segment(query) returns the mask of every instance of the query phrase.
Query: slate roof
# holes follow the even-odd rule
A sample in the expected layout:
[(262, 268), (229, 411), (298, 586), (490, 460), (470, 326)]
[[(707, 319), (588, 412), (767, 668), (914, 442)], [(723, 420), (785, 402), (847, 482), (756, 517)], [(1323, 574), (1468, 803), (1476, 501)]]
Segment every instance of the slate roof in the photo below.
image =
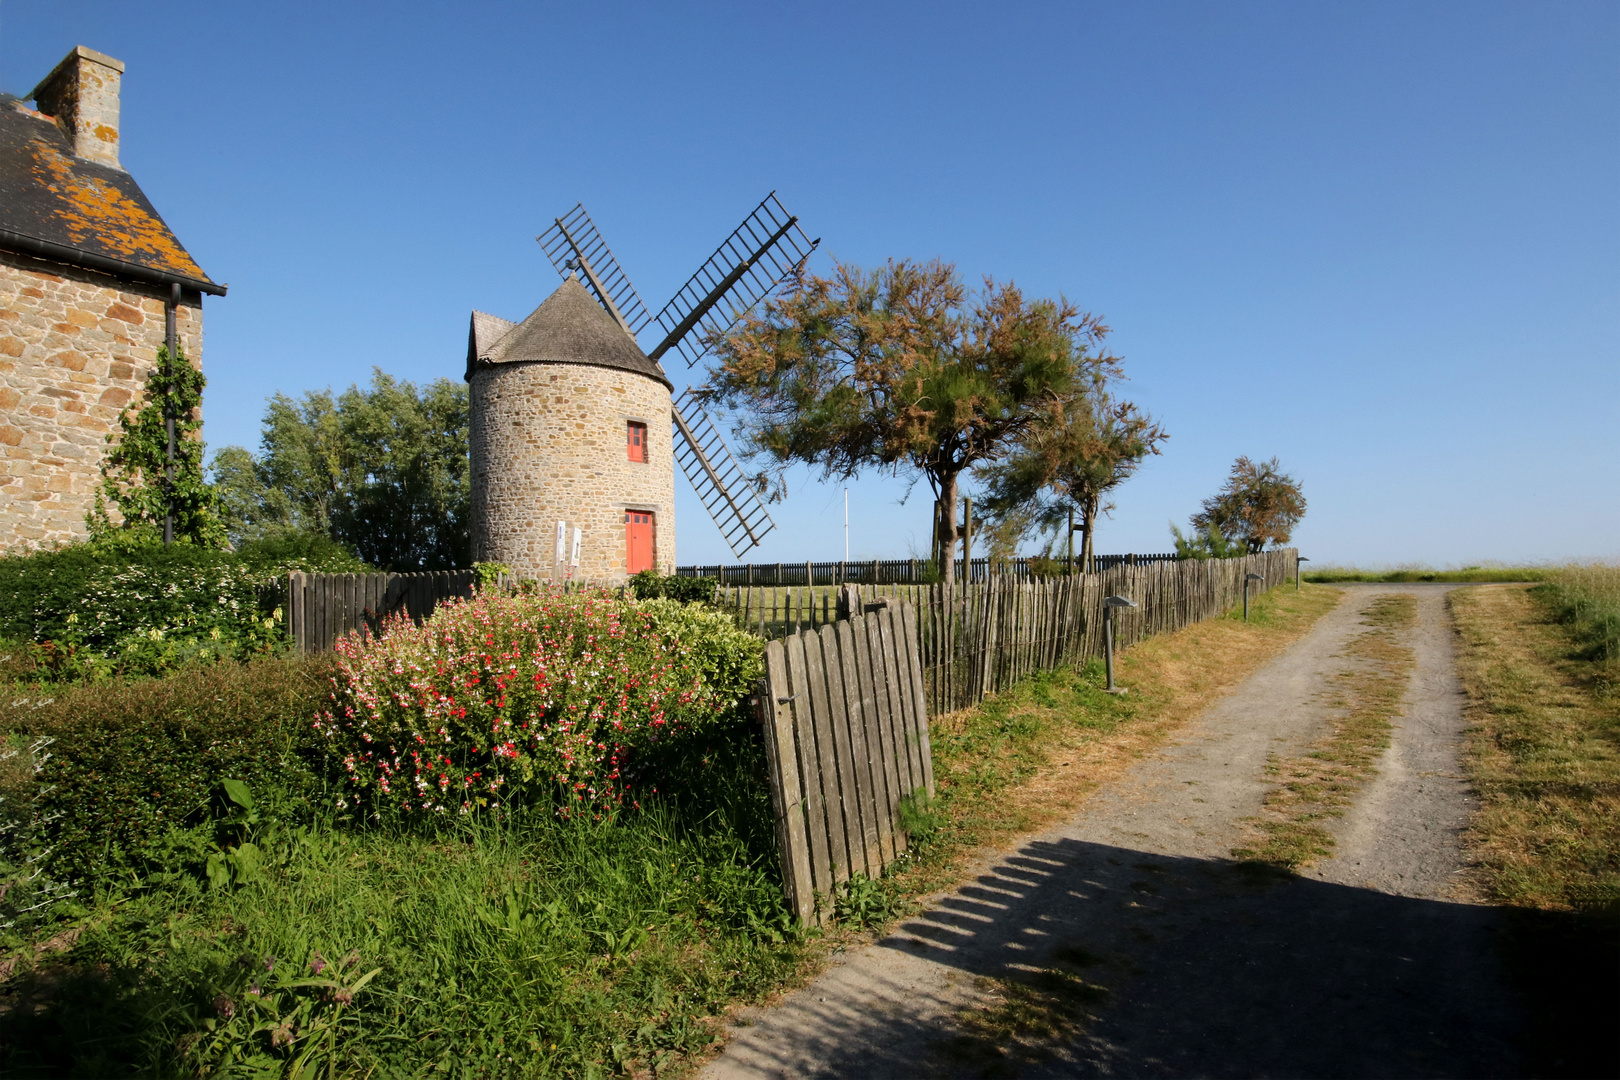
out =
[(8, 95), (0, 95), (0, 247), (63, 262), (76, 263), (114, 274), (161, 283), (178, 281), (185, 287), (223, 296), (225, 287), (213, 282), (189, 255), (127, 171), (75, 157), (70, 139), (53, 120)]
[(538, 362), (588, 365), (629, 371), (655, 380), (672, 389), (672, 384), (658, 364), (647, 357), (636, 343), (576, 278), (572, 275), (519, 325), (475, 310), (471, 321), (467, 375), (469, 380), (476, 368), (501, 364)]

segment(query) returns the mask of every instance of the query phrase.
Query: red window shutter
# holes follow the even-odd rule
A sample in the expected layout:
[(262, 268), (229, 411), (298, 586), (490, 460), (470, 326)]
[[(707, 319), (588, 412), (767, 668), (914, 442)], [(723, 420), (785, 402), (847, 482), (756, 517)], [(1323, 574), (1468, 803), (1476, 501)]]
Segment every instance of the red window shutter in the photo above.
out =
[(631, 421), (627, 423), (627, 433), (628, 457), (630, 461), (646, 463), (647, 459), (647, 426), (643, 423)]

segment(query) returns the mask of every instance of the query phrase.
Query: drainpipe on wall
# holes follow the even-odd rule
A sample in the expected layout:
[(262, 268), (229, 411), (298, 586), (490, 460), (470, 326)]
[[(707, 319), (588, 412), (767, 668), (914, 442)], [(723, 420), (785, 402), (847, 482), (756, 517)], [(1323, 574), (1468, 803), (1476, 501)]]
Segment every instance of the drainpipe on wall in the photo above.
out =
[[(172, 395), (165, 398), (164, 413), (166, 434), (165, 483), (166, 509), (163, 536), (163, 542), (166, 548), (173, 543), (174, 504), (175, 418), (172, 412)], [(166, 307), (166, 346), (168, 374), (173, 375), (176, 352), (176, 321), (181, 289), (179, 283), (171, 283), (170, 295)]]

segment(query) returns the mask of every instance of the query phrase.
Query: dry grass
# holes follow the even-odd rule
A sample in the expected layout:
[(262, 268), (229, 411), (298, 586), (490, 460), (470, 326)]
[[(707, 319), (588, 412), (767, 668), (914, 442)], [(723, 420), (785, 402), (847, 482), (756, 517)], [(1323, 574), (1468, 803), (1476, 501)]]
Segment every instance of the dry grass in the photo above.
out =
[(1409, 682), (1416, 655), (1400, 638), (1416, 617), (1416, 599), (1408, 594), (1380, 596), (1369, 605), (1362, 622), (1369, 628), (1351, 641), (1344, 652), (1351, 665), (1333, 677), (1339, 694), (1334, 702), (1342, 711), (1331, 719), (1328, 732), (1303, 756), (1284, 759), (1273, 755), (1268, 769), (1279, 781), (1266, 798), (1262, 815), (1253, 821), (1254, 842), (1233, 850), (1234, 857), (1296, 871), (1330, 854), (1336, 842), (1324, 821), (1343, 814), (1364, 784), (1376, 773), (1378, 759), (1389, 745), (1392, 721), (1402, 713), (1401, 700)]
[(1620, 1043), (1615, 1036), (1615, 1017), (1620, 1014), (1620, 783), (1620, 695), (1616, 695), (1615, 619), (1620, 608), (1620, 569), (1589, 567), (1560, 572), (1548, 586), (1490, 586), (1453, 592), (1450, 600), (1458, 634), (1458, 665), (1468, 696), (1466, 715), (1470, 723), (1466, 766), (1482, 802), (1467, 838), (1485, 893), (1511, 907), (1503, 946), (1530, 1013), (1527, 1035), (1530, 1075), (1571, 1077), (1620, 1076)]

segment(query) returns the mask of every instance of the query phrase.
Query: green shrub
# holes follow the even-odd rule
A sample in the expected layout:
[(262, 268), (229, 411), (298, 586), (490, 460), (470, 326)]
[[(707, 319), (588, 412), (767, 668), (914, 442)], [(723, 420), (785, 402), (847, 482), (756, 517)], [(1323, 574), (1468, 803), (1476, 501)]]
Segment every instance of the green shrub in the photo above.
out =
[(307, 572), (340, 573), (374, 573), (375, 569), (325, 534), (289, 528), (272, 531), (258, 538), (244, 542), (236, 550), (236, 555), (244, 564), (267, 573), (281, 574), (296, 570)]
[(718, 587), (717, 579), (699, 577), (661, 576), (654, 570), (644, 570), (633, 576), (630, 581), (637, 597), (643, 599), (665, 598), (690, 603), (712, 603)]
[(919, 787), (910, 795), (901, 798), (898, 808), (901, 826), (913, 848), (925, 847), (937, 841), (948, 820), (936, 797), (929, 795), (925, 787)]
[(615, 807), (682, 742), (727, 724), (760, 669), (760, 646), (719, 612), (665, 600), (634, 602), (597, 589), (572, 594), (543, 590), (513, 596), (485, 590), (469, 601), (444, 604), (420, 627), (402, 618), (389, 621), (379, 639), (339, 641), (333, 700), (317, 725), (346, 771), (353, 797), (370, 813), (416, 815), (472, 812), (485, 807), (543, 803), (600, 811)]
[(45, 828), (50, 818), (41, 805), (50, 788), (40, 783), (39, 775), (49, 758), (50, 737), (0, 736), (0, 929), (26, 929), (47, 918), (55, 905), (72, 894), (68, 886), (55, 877), (48, 863), (50, 848)]
[(329, 692), (328, 665), (320, 660), (265, 658), (248, 663), (190, 666), (162, 679), (107, 680), (90, 686), (8, 691), (0, 700), (0, 730), (15, 736), (53, 739), (39, 779), (49, 788), (41, 800), (55, 870), (70, 879), (94, 881), (117, 875), (199, 867), (214, 847), (213, 823), (222, 780), (233, 778), (249, 782), (267, 819), (304, 819), (322, 802), (321, 745), (314, 735), (311, 721)]
[(0, 638), (18, 644), (26, 656), (0, 665), (37, 680), (64, 681), (121, 674), (156, 674), (194, 662), (231, 658), (239, 659), (274, 651), (286, 639), (279, 613), (265, 587), (288, 571), (355, 566), (355, 560), (324, 538), (290, 532), (268, 537), (234, 553), (177, 543), (167, 548), (137, 530), (121, 530), (103, 541), (0, 558)]

